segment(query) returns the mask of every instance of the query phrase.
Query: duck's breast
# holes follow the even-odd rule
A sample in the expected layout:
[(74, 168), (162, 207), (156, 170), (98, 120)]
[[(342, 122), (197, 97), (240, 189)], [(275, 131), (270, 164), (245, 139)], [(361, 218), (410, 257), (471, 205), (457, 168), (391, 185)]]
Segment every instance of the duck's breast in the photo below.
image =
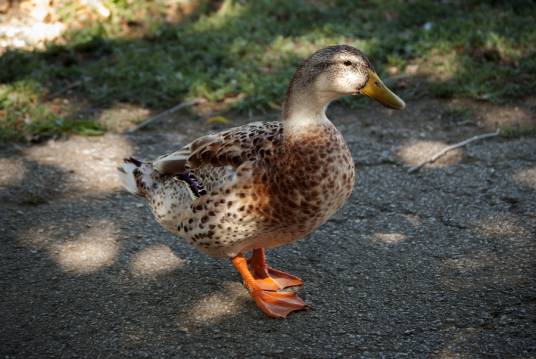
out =
[(265, 171), (258, 182), (263, 183), (267, 193), (267, 205), (271, 218), (284, 233), (292, 233), (282, 237), (304, 236), (326, 221), (336, 210), (342, 206), (351, 193), (355, 178), (355, 168), (350, 152), (341, 134), (333, 125), (329, 123), (307, 133), (285, 138), (283, 154), (271, 164), (269, 171)]

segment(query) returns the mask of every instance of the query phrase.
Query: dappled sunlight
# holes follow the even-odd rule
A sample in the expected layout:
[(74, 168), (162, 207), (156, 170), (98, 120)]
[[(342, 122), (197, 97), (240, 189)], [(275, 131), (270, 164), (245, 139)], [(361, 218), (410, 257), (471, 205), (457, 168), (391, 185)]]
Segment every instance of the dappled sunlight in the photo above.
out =
[(5, 187), (18, 185), (24, 179), (26, 171), (23, 160), (10, 159), (6, 158), (0, 158), (0, 188)]
[[(12, 4), (0, 6), (0, 15), (8, 11), (8, 16), (4, 16), (0, 25), (0, 54), (6, 49), (36, 49), (43, 50), (52, 42), (60, 43), (65, 40), (66, 34), (82, 24), (97, 22), (107, 24), (106, 19), (113, 18), (115, 20), (124, 18), (125, 10), (113, 2), (102, 2), (97, 0), (89, 1), (65, 2), (37, 1), (3, 1)], [(193, 0), (181, 0), (179, 1), (168, 1), (147, 5), (154, 10), (158, 10), (159, 19), (163, 22), (178, 23), (197, 10), (201, 1)], [(122, 38), (142, 38), (148, 30), (145, 26), (134, 26), (140, 22), (147, 21), (148, 16), (146, 12), (136, 8), (136, 4), (129, 3), (130, 14), (128, 23), (123, 25), (118, 31)], [(64, 18), (66, 10), (69, 14), (68, 19)], [(120, 37), (117, 34), (109, 37)], [(151, 19), (155, 17), (153, 10)]]
[(118, 253), (119, 247), (117, 241), (116, 230), (114, 225), (110, 223), (103, 223), (98, 227), (93, 227), (86, 232), (82, 233), (75, 239), (52, 245), (49, 249), (51, 256), (64, 271), (78, 273), (82, 274), (87, 273), (91, 273), (107, 267), (113, 264)]
[[(518, 241), (521, 245), (527, 238), (531, 238), (530, 230), (524, 227), (517, 216), (511, 214), (501, 213), (497, 213), (472, 221), (471, 228), (481, 236), (491, 239), (498, 239), (499, 241)], [(488, 251), (476, 252), (469, 255), (459, 256), (446, 260), (444, 265), (460, 269), (464, 268), (468, 269), (486, 266), (497, 266), (499, 259), (496, 254), (491, 247)]]
[[(0, 137), (28, 142), (2, 144), (5, 155), (0, 157), (0, 263), (3, 279), (3, 326), (7, 329), (5, 354), (23, 357), (312, 357), (406, 356), (410, 357), (527, 356), (534, 339), (534, 202), (536, 182), (535, 142), (527, 132), (501, 136), (451, 151), (412, 175), (406, 172), (454, 143), (505, 125), (533, 124), (536, 97), (527, 90), (534, 82), (536, 32), (528, 30), (536, 10), (504, 2), (422, 1), (367, 2), (307, 0), (303, 1), (165, 0), (142, 2), (127, 0), (88, 0), (74, 1), (22, 0), (66, 7), (61, 19), (69, 29), (41, 50), (10, 50), (0, 57)], [(302, 287), (290, 288), (306, 300), (307, 310), (276, 321), (262, 313), (227, 259), (210, 258), (161, 227), (145, 200), (122, 191), (116, 168), (125, 156), (147, 161), (201, 136), (255, 121), (281, 120), (281, 103), (295, 67), (317, 49), (339, 43), (349, 44), (363, 50), (382, 79), (409, 104), (405, 111), (397, 112), (361, 97), (348, 97), (333, 105), (328, 113), (346, 141), (359, 173), (353, 194), (330, 221), (296, 244), (268, 252), (268, 262), (279, 268), (292, 268), (305, 280)], [(360, 67), (363, 63), (344, 60), (317, 64), (327, 75)], [(144, 119), (157, 117), (149, 126), (128, 131)], [(99, 9), (77, 10), (101, 3), (108, 9), (98, 18)], [(502, 62), (515, 51), (522, 52), (514, 64)], [(2, 3), (16, 4), (20, 1), (0, 0), (0, 16), (6, 16)], [(179, 107), (197, 97), (204, 103)]]
[(499, 281), (509, 281), (513, 283), (518, 280), (515, 276), (506, 274), (507, 270), (504, 258), (489, 250), (483, 250), (464, 255), (448, 258), (442, 261), (441, 272), (442, 284), (449, 290), (471, 289), (486, 283), (490, 284)]
[(92, 137), (73, 137), (65, 141), (49, 141), (46, 145), (29, 147), (24, 152), (26, 158), (42, 165), (53, 166), (69, 173), (64, 185), (66, 191), (75, 191), (82, 190), (88, 192), (110, 192), (120, 189), (120, 182), (118, 178), (116, 168), (123, 158), (129, 156), (133, 151), (131, 146), (125, 137), (110, 134), (105, 136), (96, 138)]
[[(424, 161), (430, 159), (435, 154), (449, 145), (441, 141), (421, 140), (411, 140), (402, 145), (395, 155), (406, 165), (410, 166), (414, 166), (418, 165)], [(425, 165), (428, 167), (443, 167), (459, 163), (461, 161), (464, 151), (458, 148), (448, 152), (433, 163)]]
[(476, 284), (481, 285), (485, 283), (492, 284), (523, 284), (530, 281), (525, 272), (526, 268), (522, 263), (527, 263), (531, 255), (531, 247), (533, 234), (530, 229), (524, 227), (519, 218), (514, 215), (498, 213), (473, 221), (471, 226), (475, 234), (472, 239), (475, 243), (481, 243), (484, 236), (486, 245), (459, 255), (453, 256), (442, 261), (442, 268), (444, 284), (450, 288), (473, 288)]
[[(2, 16), (2, 20), (0, 23), (0, 54), (7, 48), (35, 48), (44, 49), (47, 43), (60, 37), (67, 27), (64, 23), (57, 21), (50, 21), (51, 10), (47, 1), (27, 1), (25, 2), (21, 1), (19, 5), (19, 16)], [(6, 5), (2, 4), (2, 13), (7, 10)], [(6, 1), (2, 3), (16, 3), (18, 2)]]
[(152, 277), (160, 274), (164, 274), (183, 267), (185, 265), (186, 261), (176, 256), (167, 245), (158, 244), (146, 247), (134, 255), (130, 262), (130, 271), (136, 276)]
[(304, 35), (292, 37), (288, 36), (278, 36), (267, 46), (262, 59), (262, 62), (267, 64), (280, 63), (282, 58), (290, 59), (297, 58), (304, 59), (317, 50), (335, 44), (348, 44), (366, 52), (370, 51), (370, 45), (369, 41), (359, 39), (355, 37), (342, 36), (342, 35), (327, 36), (320, 31), (315, 35), (314, 30)]
[(448, 342), (442, 344), (442, 345), (438, 353), (429, 357), (439, 359), (463, 358), (466, 357), (471, 357), (476, 356), (473, 352), (471, 356), (460, 352), (460, 348), (462, 348), (468, 343), (473, 342), (478, 335), (483, 331), (479, 328), (470, 327), (464, 328), (459, 328), (452, 324), (452, 326), (445, 329), (452, 334), (448, 336)]
[(474, 223), (474, 225), (479, 233), (491, 238), (496, 238), (504, 240), (510, 240), (516, 237), (530, 236), (530, 231), (526, 229), (519, 223), (519, 219), (513, 215), (505, 214), (498, 214), (484, 219), (479, 220)]
[(191, 305), (187, 312), (186, 321), (196, 325), (208, 325), (216, 323), (227, 317), (232, 316), (243, 310), (244, 304), (250, 297), (247, 291), (243, 286), (236, 282), (228, 283), (223, 283), (223, 289), (213, 293), (208, 294)]
[(484, 252), (482, 253), (477, 253), (470, 256), (463, 256), (452, 258), (446, 259), (443, 263), (447, 270), (456, 270), (462, 273), (470, 273), (475, 271), (481, 269), (497, 264), (498, 260), (497, 256), (490, 252)]
[(529, 168), (518, 170), (513, 176), (514, 181), (518, 184), (518, 185), (536, 190), (536, 167), (531, 167), (533, 168)]
[(479, 121), (483, 127), (489, 130), (494, 130), (498, 128), (528, 129), (536, 127), (536, 116), (528, 108), (524, 108), (516, 105), (510, 105), (504, 104), (498, 105), (490, 103), (477, 103)]
[(222, 29), (234, 20), (246, 15), (250, 9), (251, 4), (225, 1), (216, 11), (203, 18), (203, 21), (198, 21), (193, 24), (192, 29), (198, 32), (207, 32)]
[(142, 120), (150, 116), (150, 110), (142, 106), (127, 103), (123, 104), (116, 104), (110, 108), (104, 109), (100, 114), (97, 121), (102, 124), (104, 128), (113, 132), (120, 133), (132, 126), (134, 124), (142, 121)]
[(388, 244), (394, 244), (403, 241), (407, 239), (407, 236), (404, 235), (399, 233), (375, 233), (374, 235), (374, 239), (381, 242)]
[(6, 48), (26, 48), (30, 46), (37, 46), (40, 48), (44, 48), (44, 44), (59, 37), (65, 29), (65, 25), (58, 22), (48, 24), (48, 23), (39, 22), (32, 24), (10, 24), (0, 25), (0, 52)]
[[(435, 49), (432, 49), (424, 56), (422, 62), (418, 67), (420, 75), (425, 75), (431, 82), (445, 82), (453, 79), (463, 71), (464, 67), (460, 62), (460, 57), (454, 50), (446, 54)], [(442, 45), (438, 43), (437, 46), (439, 47)]]
[(492, 250), (479, 250), (466, 255), (462, 255), (443, 260), (441, 270), (442, 284), (449, 289), (472, 289), (476, 286), (519, 285), (530, 285), (531, 279), (526, 272), (530, 267), (530, 265), (516, 265), (516, 263), (528, 263), (531, 254), (510, 252), (504, 253), (497, 253)]

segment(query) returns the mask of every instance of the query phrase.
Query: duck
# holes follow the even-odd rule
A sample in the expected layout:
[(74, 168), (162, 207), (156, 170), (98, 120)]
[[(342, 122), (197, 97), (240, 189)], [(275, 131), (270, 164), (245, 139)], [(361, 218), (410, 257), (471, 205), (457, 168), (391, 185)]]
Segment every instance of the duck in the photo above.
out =
[(384, 84), (363, 52), (349, 45), (334, 45), (316, 51), (299, 65), (290, 81), (282, 109), (281, 121), (255, 122), (200, 137), (176, 151), (163, 155), (152, 161), (142, 161), (132, 157), (125, 159), (118, 169), (123, 188), (147, 202), (157, 222), (167, 230), (209, 256), (229, 259), (242, 278), (245, 287), (260, 310), (271, 318), (285, 318), (289, 313), (305, 309), (305, 303), (295, 292), (284, 289), (304, 284), (299, 277), (271, 267), (266, 263), (265, 250), (285, 245), (306, 237), (331, 217), (349, 198), (355, 182), (355, 167), (350, 151), (341, 134), (326, 115), (326, 110), (331, 102), (343, 96), (364, 95), (391, 109), (404, 109), (405, 103)]

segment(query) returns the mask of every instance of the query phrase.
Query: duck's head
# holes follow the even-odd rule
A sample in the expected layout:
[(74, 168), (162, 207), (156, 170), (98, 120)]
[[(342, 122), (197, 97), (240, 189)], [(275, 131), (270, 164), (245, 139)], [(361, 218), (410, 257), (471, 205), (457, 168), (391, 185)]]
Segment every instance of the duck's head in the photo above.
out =
[[(286, 99), (293, 108), (299, 102), (313, 102), (323, 106), (335, 99), (344, 96), (361, 94), (376, 100), (385, 106), (394, 109), (405, 109), (405, 102), (395, 94), (384, 84), (376, 73), (367, 57), (359, 49), (346, 45), (337, 45), (324, 48), (316, 52), (303, 62), (296, 72), (289, 86), (289, 92)], [(289, 97), (297, 97), (295, 100)]]

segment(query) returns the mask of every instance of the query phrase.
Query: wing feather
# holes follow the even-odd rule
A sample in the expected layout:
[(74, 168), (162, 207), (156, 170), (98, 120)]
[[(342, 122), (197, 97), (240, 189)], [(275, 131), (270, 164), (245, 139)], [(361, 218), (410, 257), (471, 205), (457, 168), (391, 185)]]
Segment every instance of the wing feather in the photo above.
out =
[(197, 139), (173, 153), (167, 154), (158, 158), (153, 165), (160, 173), (171, 174), (177, 174), (182, 173), (190, 169), (194, 170), (202, 166), (209, 165), (214, 167), (231, 166), (235, 168), (239, 166), (246, 161), (255, 159), (261, 149), (276, 146), (281, 139), (282, 129), (282, 122), (255, 122), (246, 125), (237, 127), (215, 134), (204, 136)]

